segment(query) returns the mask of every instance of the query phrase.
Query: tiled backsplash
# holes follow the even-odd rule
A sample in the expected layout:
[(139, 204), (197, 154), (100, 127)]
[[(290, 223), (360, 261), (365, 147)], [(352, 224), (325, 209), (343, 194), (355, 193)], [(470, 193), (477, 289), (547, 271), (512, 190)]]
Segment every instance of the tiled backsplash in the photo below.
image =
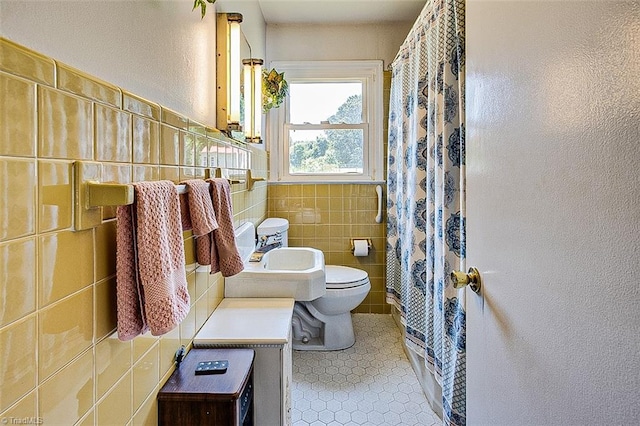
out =
[[(385, 252), (386, 243), (385, 238), (386, 226), (384, 222), (379, 224), (375, 222), (377, 211), (377, 195), (373, 184), (279, 184), (268, 186), (269, 217), (281, 217), (289, 220), (289, 245), (311, 247), (324, 251), (326, 264), (351, 266), (368, 271), (371, 283), (371, 289), (367, 297), (354, 311), (364, 313), (390, 313), (390, 305), (386, 304), (384, 287), (386, 259)], [(372, 246), (367, 257), (356, 257), (352, 254), (350, 240), (356, 238), (371, 238)]]
[[(223, 279), (219, 274), (211, 275), (195, 263), (193, 234), (184, 232), (187, 278), (192, 304), (190, 313), (179, 327), (162, 337), (142, 336), (128, 342), (120, 342), (114, 333), (116, 321), (115, 294), (115, 208), (104, 208), (102, 226), (87, 231), (73, 232), (73, 162), (79, 159), (102, 162), (104, 181), (127, 182), (164, 179), (176, 181), (203, 176), (207, 167), (242, 169), (250, 166), (255, 176), (266, 176), (267, 160), (265, 151), (233, 143), (217, 132), (154, 103), (6, 40), (0, 38), (0, 296), (0, 419), (40, 418), (44, 424), (157, 424), (155, 395), (172, 370), (174, 354), (180, 345), (189, 345), (195, 334), (223, 297)], [(259, 181), (251, 192), (242, 184), (231, 185), (235, 226), (248, 220), (258, 223), (267, 216), (267, 184)]]

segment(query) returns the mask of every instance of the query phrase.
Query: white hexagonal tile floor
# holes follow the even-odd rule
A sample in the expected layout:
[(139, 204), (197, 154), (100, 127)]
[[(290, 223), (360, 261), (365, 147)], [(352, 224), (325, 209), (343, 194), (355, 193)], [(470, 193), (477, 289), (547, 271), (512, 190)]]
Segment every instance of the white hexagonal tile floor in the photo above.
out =
[(355, 425), (380, 426), (384, 425), (403, 426), (435, 426), (443, 423), (430, 407), (401, 345), (401, 334), (390, 315), (374, 314), (353, 314), (356, 343), (350, 348), (339, 351), (293, 351), (293, 378), (292, 395), (293, 403), (292, 418), (294, 426), (326, 426)]

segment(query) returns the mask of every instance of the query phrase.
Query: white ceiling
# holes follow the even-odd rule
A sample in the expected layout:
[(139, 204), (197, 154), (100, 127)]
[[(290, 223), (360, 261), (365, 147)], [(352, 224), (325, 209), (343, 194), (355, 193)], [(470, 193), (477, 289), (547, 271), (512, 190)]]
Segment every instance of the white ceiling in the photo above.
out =
[(258, 2), (266, 24), (300, 24), (307, 23), (316, 24), (339, 23), (407, 22), (414, 22), (427, 0), (252, 0)]

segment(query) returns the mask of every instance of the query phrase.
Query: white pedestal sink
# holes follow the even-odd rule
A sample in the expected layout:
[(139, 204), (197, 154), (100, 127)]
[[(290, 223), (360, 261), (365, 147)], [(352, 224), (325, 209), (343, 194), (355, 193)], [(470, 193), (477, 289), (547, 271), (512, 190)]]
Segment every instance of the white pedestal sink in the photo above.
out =
[(324, 255), (321, 251), (313, 248), (284, 247), (270, 250), (265, 254), (260, 262), (244, 262), (245, 270), (236, 275), (225, 278), (225, 297), (238, 298), (292, 298), (298, 301), (312, 301), (326, 294)]

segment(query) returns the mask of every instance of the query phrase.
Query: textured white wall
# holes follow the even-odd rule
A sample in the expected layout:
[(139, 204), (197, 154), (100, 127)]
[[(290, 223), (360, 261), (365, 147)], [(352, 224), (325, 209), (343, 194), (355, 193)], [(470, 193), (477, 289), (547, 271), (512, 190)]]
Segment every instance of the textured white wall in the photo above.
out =
[(252, 57), (260, 59), (266, 60), (266, 24), (264, 20), (260, 6), (256, 0), (217, 0), (215, 4), (218, 12), (225, 13), (241, 13), (243, 16), (243, 21), (241, 25), (242, 31), (251, 47)]
[(215, 7), (209, 6), (207, 16), (201, 21), (199, 11), (192, 11), (193, 0), (178, 0), (166, 1), (150, 0), (134, 1), (0, 0), (0, 34), (4, 37), (174, 110), (208, 125), (215, 125)]
[(640, 424), (640, 332), (640, 78), (640, 3), (627, 1), (468, 1), (466, 19), (467, 109), (467, 266), (477, 266), (483, 275), (483, 296), (467, 292), (467, 421), (471, 425), (571, 425)]
[(378, 59), (383, 60), (385, 70), (393, 60), (406, 36), (414, 22), (398, 22), (393, 23), (346, 25), (329, 25), (291, 24), (267, 25), (267, 56), (269, 61), (292, 60), (366, 60)]

